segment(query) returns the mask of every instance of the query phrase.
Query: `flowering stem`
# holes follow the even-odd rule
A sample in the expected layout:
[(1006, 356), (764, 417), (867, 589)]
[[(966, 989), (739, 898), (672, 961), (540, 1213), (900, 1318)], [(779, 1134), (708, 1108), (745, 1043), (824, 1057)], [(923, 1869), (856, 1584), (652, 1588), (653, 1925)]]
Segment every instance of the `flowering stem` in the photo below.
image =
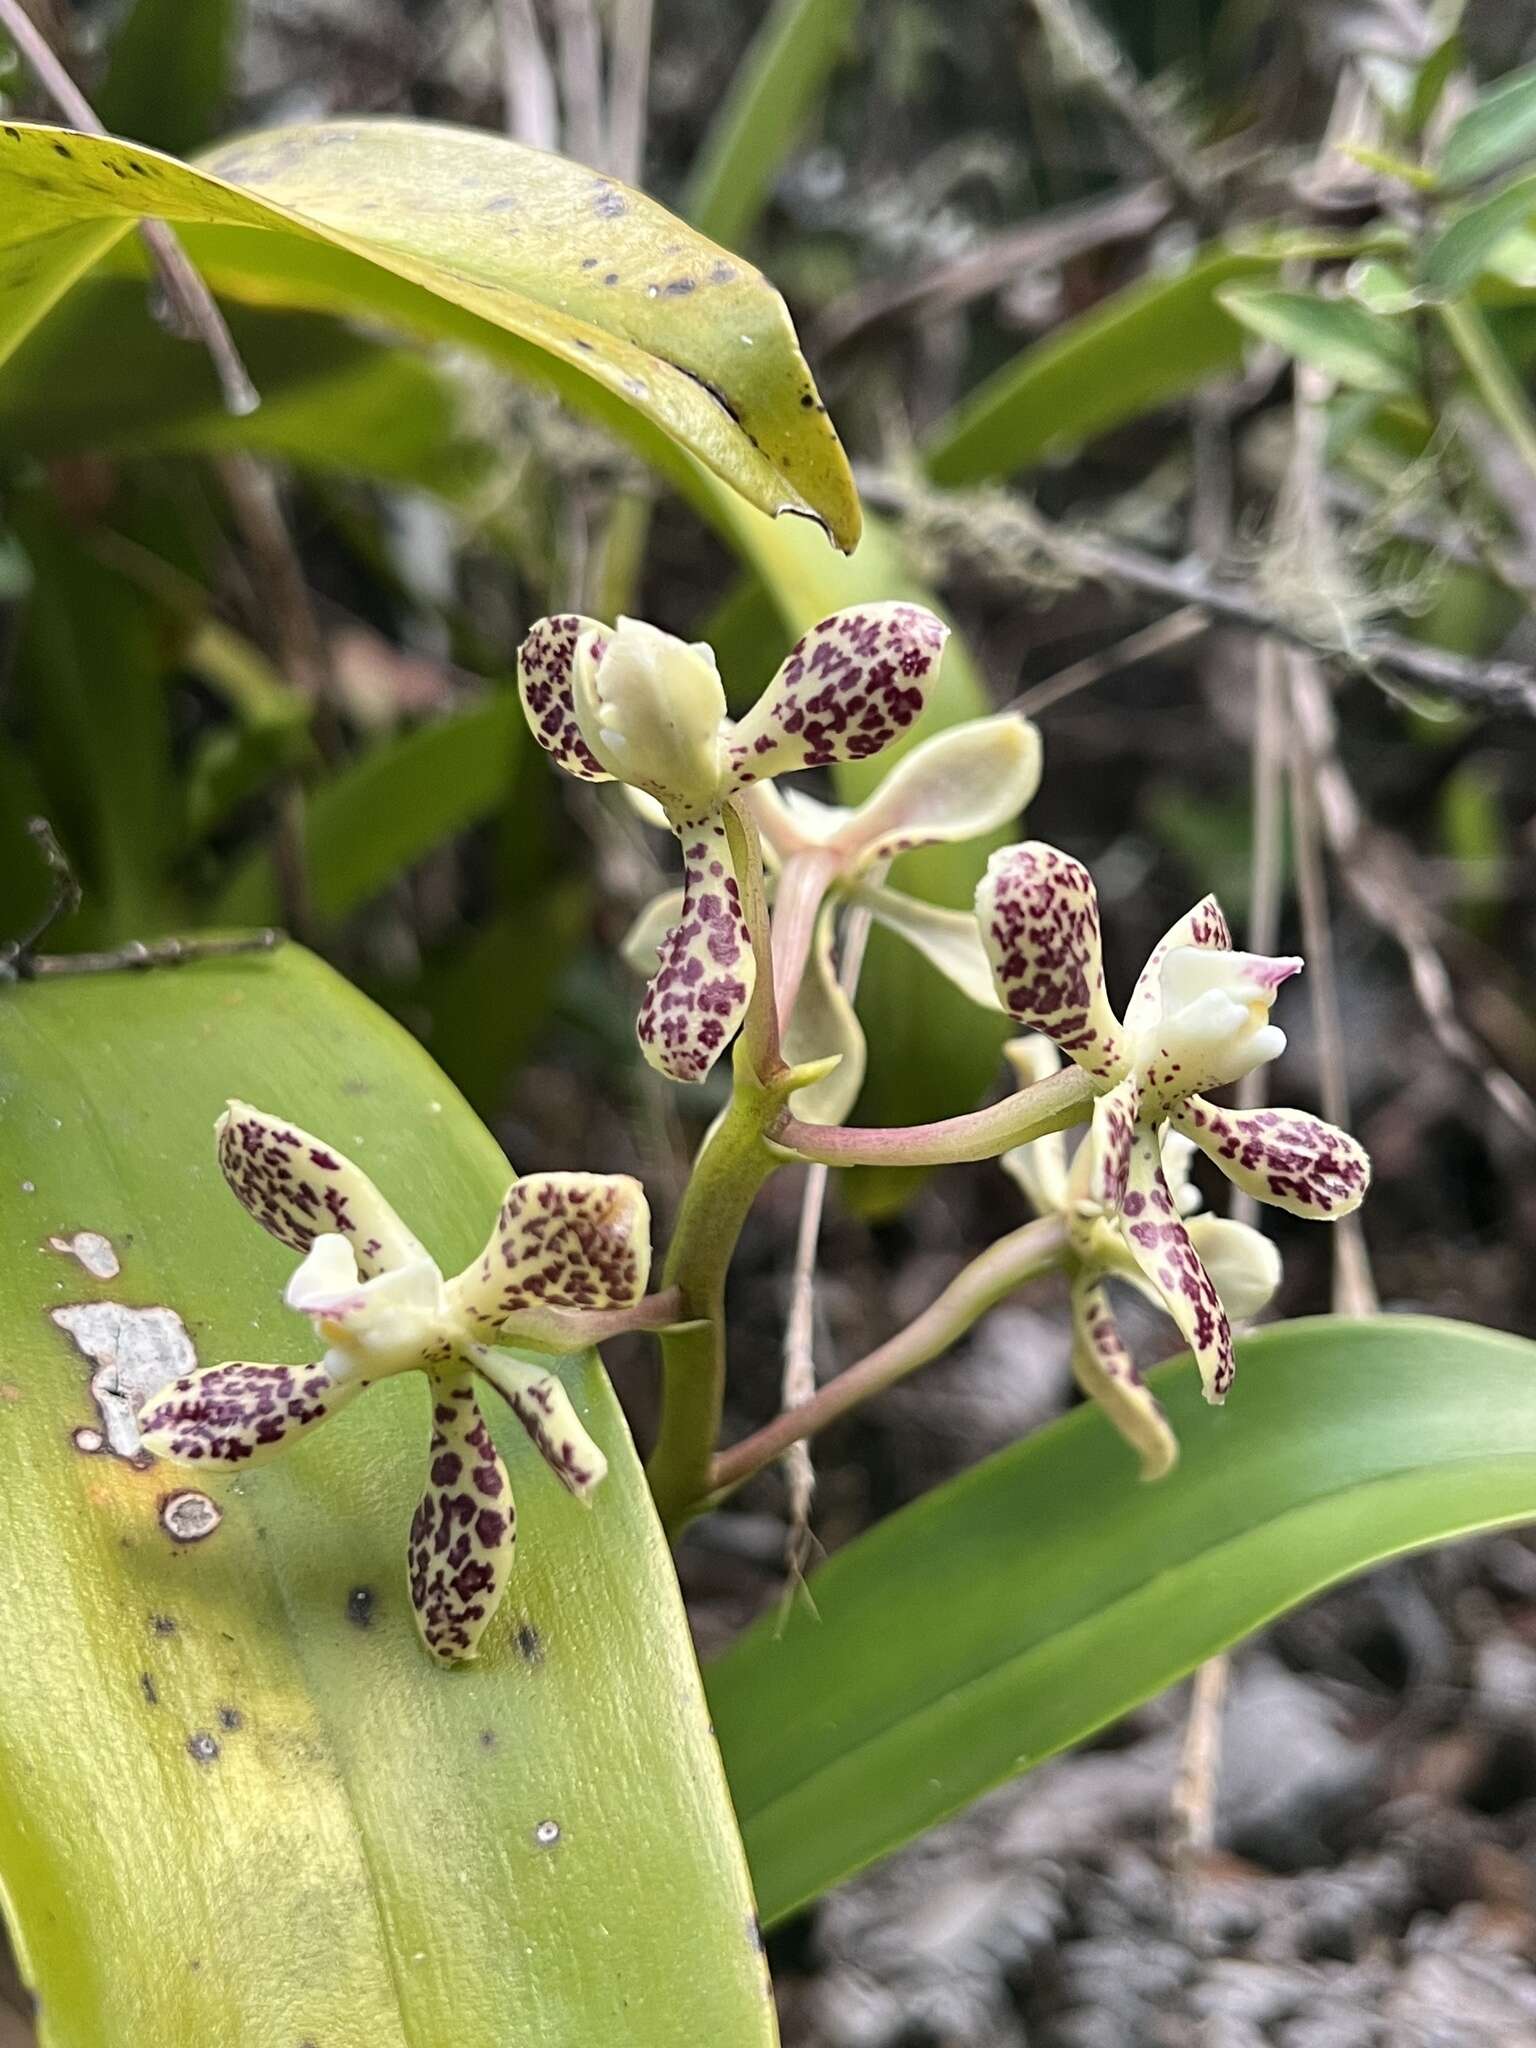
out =
[(769, 1132), (774, 1143), (803, 1159), (834, 1165), (934, 1166), (992, 1158), (1011, 1148), (1086, 1120), (1094, 1095), (1087, 1076), (1073, 1065), (989, 1106), (967, 1115), (923, 1125), (882, 1129), (808, 1124), (787, 1113)]
[(1026, 1282), (1059, 1265), (1068, 1247), (1064, 1219), (1051, 1216), (1028, 1223), (995, 1243), (963, 1269), (950, 1284), (910, 1325), (824, 1386), (808, 1400), (779, 1414), (773, 1421), (716, 1457), (710, 1469), (708, 1497), (696, 1506), (712, 1506), (799, 1441), (823, 1429), (949, 1349), (983, 1314)]
[[(726, 1273), (753, 1199), (778, 1162), (764, 1142), (765, 1133), (781, 1113), (788, 1094), (786, 1069), (766, 1085), (757, 1077), (744, 1030), (733, 1055), (735, 1082), (730, 1104), (703, 1147), (686, 1189), (664, 1270), (664, 1287), (677, 1289), (682, 1314), (695, 1320), (662, 1334), (662, 1410), (658, 1438), (647, 1472), (662, 1523), (674, 1534), (707, 1494), (710, 1463), (720, 1426), (726, 1366), (724, 1307)], [(771, 1017), (771, 980), (759, 984), (767, 993)]]

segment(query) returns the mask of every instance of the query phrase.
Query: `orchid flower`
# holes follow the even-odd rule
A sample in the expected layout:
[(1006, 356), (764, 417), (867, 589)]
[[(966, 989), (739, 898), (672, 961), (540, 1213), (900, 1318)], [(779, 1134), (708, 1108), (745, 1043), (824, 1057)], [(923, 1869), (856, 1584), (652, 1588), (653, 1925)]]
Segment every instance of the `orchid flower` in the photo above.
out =
[(1369, 1159), (1353, 1137), (1306, 1113), (1287, 1109), (1228, 1110), (1210, 1103), (1202, 1091), (1227, 1085), (1284, 1051), (1285, 1034), (1267, 1020), (1278, 989), (1304, 965), (1298, 957), (1273, 958), (1235, 951), (1215, 897), (1203, 898), (1165, 934), (1142, 969), (1122, 1022), (1105, 993), (1098, 902), (1092, 879), (1077, 860), (1034, 841), (996, 852), (977, 893), (976, 910), (999, 995), (1011, 1015), (1048, 1038), (1090, 1077), (1096, 1097), (1074, 1199), (1084, 1215), (1122, 1220), (1128, 1249), (1197, 1357), (1207, 1400), (1223, 1401), (1234, 1373), (1228, 1313), (1183, 1221), (1165, 1175), (1159, 1135), (1166, 1124), (1206, 1152), (1233, 1183), (1259, 1201), (1317, 1220), (1335, 1220), (1359, 1207), (1369, 1184)]
[(449, 1280), (368, 1177), (338, 1151), (287, 1121), (233, 1100), (216, 1126), (217, 1154), (226, 1182), (256, 1222), (303, 1259), (284, 1292), (287, 1305), (310, 1317), (327, 1350), (313, 1367), (229, 1361), (177, 1378), (143, 1406), (139, 1421), (146, 1451), (180, 1462), (235, 1465), (266, 1459), (328, 1419), (377, 1380), (415, 1369), (427, 1374), (433, 1406), (425, 1485), (409, 1530), (408, 1575), (412, 1605), (426, 1649), (447, 1663), (472, 1658), (505, 1588), (514, 1553), (515, 1513), (508, 1471), (491, 1440), (476, 1394), (477, 1375), (499, 1391), (563, 1486), (585, 1503), (605, 1476), (606, 1464), (555, 1373), (496, 1348), (498, 1340), (548, 1352), (578, 1352), (605, 1333), (602, 1311), (632, 1307), (643, 1296), (650, 1266), (649, 1211), (642, 1187), (631, 1177), (565, 1173), (535, 1174), (512, 1183), (482, 1254)]
[(540, 620), (518, 651), (519, 688), (535, 738), (570, 773), (586, 781), (619, 780), (655, 799), (684, 848), (685, 888), (679, 916), (664, 935), (636, 1028), (649, 1063), (678, 1081), (702, 1082), (742, 1021), (753, 987), (755, 967), (725, 820), (728, 803), (761, 780), (799, 769), (873, 756), (917, 720), (948, 634), (943, 622), (921, 606), (882, 602), (835, 613), (801, 636), (752, 710), (738, 723), (729, 719), (713, 651), (702, 643), (688, 644), (639, 620), (621, 619), (615, 629), (572, 613)]
[[(1065, 1134), (1057, 1131), (1003, 1154), (1000, 1162), (1040, 1216), (1058, 1215), (1065, 1221), (1072, 1332), (1071, 1368), (1083, 1394), (1096, 1401), (1141, 1459), (1143, 1479), (1162, 1478), (1177, 1459), (1177, 1444), (1162, 1408), (1146, 1384), (1119, 1331), (1105, 1282), (1112, 1277), (1126, 1280), (1178, 1322), (1177, 1303), (1160, 1278), (1143, 1269), (1129, 1239), (1126, 1215), (1108, 1216), (1086, 1198), (1093, 1152), (1085, 1141), (1069, 1156)], [(1228, 1315), (1242, 1321), (1258, 1313), (1273, 1297), (1281, 1276), (1279, 1253), (1260, 1231), (1230, 1219), (1199, 1213), (1201, 1198), (1190, 1177), (1195, 1147), (1190, 1139), (1164, 1126), (1160, 1140), (1161, 1170), (1196, 1256)], [(1045, 1077), (1059, 1068), (1062, 1056), (1051, 1041), (1033, 1034), (1004, 1048), (1022, 1087)]]
[[(1006, 712), (947, 728), (915, 746), (896, 763), (871, 795), (855, 808), (834, 805), (761, 781), (747, 796), (778, 891), (774, 930), (775, 951), (798, 950), (805, 964), (783, 1028), (784, 1056), (794, 1066), (836, 1053), (840, 1064), (797, 1096), (796, 1114), (810, 1122), (839, 1123), (852, 1107), (862, 1084), (866, 1059), (864, 1032), (837, 976), (833, 956), (834, 921), (839, 902), (861, 905), (880, 924), (910, 943), (971, 999), (990, 1011), (999, 1008), (988, 961), (972, 914), (940, 907), (883, 884), (883, 871), (892, 858), (918, 848), (974, 839), (1017, 817), (1039, 788), (1041, 741), (1033, 723)], [(641, 973), (652, 969), (664, 933), (681, 912), (680, 897), (670, 891), (643, 909), (624, 941), (625, 956)]]

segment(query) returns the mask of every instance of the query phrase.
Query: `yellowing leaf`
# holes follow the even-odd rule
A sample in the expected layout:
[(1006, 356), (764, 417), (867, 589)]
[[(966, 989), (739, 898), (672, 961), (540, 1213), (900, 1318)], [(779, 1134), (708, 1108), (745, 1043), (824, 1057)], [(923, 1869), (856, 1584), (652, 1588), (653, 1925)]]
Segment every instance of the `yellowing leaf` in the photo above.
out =
[(860, 520), (852, 478), (779, 296), (757, 271), (631, 189), (566, 160), (477, 131), (414, 121), (367, 119), (266, 130), (218, 147), (196, 167), (133, 144), (30, 123), (0, 126), (0, 356), (15, 347), (75, 278), (142, 217), (234, 230), (269, 247), (293, 240), (339, 249), (517, 336), (643, 415), (761, 510), (813, 516), (845, 550), (857, 542)]

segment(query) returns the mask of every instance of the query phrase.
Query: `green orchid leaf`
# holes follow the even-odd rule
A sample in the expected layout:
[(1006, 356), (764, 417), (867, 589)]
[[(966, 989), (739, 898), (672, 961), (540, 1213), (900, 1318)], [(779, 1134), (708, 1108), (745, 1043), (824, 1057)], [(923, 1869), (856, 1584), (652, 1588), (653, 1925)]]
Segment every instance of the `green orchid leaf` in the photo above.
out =
[(567, 1361), (562, 1375), (611, 1468), (590, 1509), (563, 1493), (498, 1402), (487, 1410), (516, 1491), (520, 1537), (512, 1584), (473, 1664), (445, 1670), (421, 1651), (409, 1606), (404, 1559), (429, 1428), (426, 1386), (415, 1374), (376, 1385), (325, 1430), (253, 1471), (140, 1465), (131, 1420), (136, 1397), (189, 1356), (304, 1362), (314, 1338), (279, 1299), (294, 1262), (227, 1193), (213, 1160), (212, 1118), (238, 1090), (351, 1150), (450, 1271), (479, 1248), (510, 1175), (495, 1143), (418, 1046), (313, 958), (294, 948), (147, 974), (49, 980), (0, 995), (0, 1309), (7, 1506), (0, 1608), (12, 1656), (0, 1703), (0, 1894), (44, 2048), (144, 2048), (149, 2042), (440, 2048), (445, 2044), (772, 2048), (776, 2033), (747, 1881), (673, 1573), (620, 1412), (595, 1357)]
[(95, 98), (95, 109), (104, 126), (114, 134), (131, 135), (164, 150), (182, 155), (208, 142), (217, 132), (227, 92), (238, 25), (238, 0), (200, 0), (189, 9), (183, 0), (135, 0), (112, 38), (106, 72)]
[(701, 231), (731, 246), (742, 245), (756, 224), (778, 172), (851, 40), (859, 0), (777, 0), (734, 72), (731, 85), (694, 162), (681, 210)]
[(1187, 1358), (1151, 1376), (1181, 1442), (1181, 1461), (1166, 1481), (1139, 1484), (1131, 1455), (1098, 1410), (1087, 1405), (894, 1515), (829, 1560), (787, 1625), (770, 1616), (709, 1672), (710, 1698), (765, 1918), (773, 1922), (995, 1786), (1092, 1734), (1281, 1613), (1349, 1575), (1413, 1548), (1536, 1516), (1536, 1344), (1467, 1325), (1396, 1316), (1362, 1323), (1325, 1318), (1274, 1327), (1241, 1343), (1238, 1382), (1225, 1408), (1206, 1408)]
[[(306, 806), (305, 842), (313, 874), (313, 910), (325, 923), (334, 923), (349, 914), (432, 850), (496, 808), (509, 791), (516, 762), (531, 742), (516, 695), (506, 690), (480, 704), (379, 743), (326, 780)], [(280, 895), (273, 852), (264, 846), (248, 857), (217, 897), (212, 920), (220, 924), (267, 923), (279, 918)]]
[(365, 119), (262, 131), (222, 145), (193, 166), (136, 145), (36, 124), (0, 125), (0, 354), (9, 352), (78, 275), (145, 215), (234, 235), (258, 293), (275, 249), (268, 294), (283, 294), (284, 244), (336, 252), (486, 322), (601, 388), (618, 410), (634, 410), (762, 510), (810, 515), (845, 549), (858, 540), (859, 509), (847, 463), (802, 357), (783, 302), (759, 273), (640, 194), (566, 160), (475, 131), (416, 121)]
[(940, 423), (924, 447), (924, 467), (935, 482), (954, 486), (1008, 476), (1060, 451), (1067, 451), (1187, 394), (1242, 361), (1243, 329), (1220, 302), (1227, 287), (1276, 280), (1287, 260), (1336, 260), (1378, 249), (1389, 252), (1402, 246), (1402, 236), (1380, 233), (1353, 238), (1281, 233), (1239, 247), (1212, 243), (1183, 270), (1138, 280), (1013, 358), (964, 399), (951, 417)]
[(1502, 246), (1536, 217), (1536, 172), (1521, 177), (1477, 205), (1465, 209), (1446, 225), (1425, 251), (1421, 276), (1425, 292), (1441, 298), (1453, 298), (1470, 290)]
[(1437, 169), (1442, 182), (1449, 185), (1464, 184), (1483, 177), (1536, 143), (1536, 65), (1502, 77), (1489, 86), (1449, 130)]
[(465, 430), (463, 401), (450, 379), (413, 349), (365, 337), (330, 317), (234, 306), (226, 310), (230, 329), (264, 402), (248, 416), (228, 413), (207, 353), (171, 334), (151, 316), (145, 280), (97, 267), (0, 367), (0, 448), (47, 458), (88, 450), (100, 456), (245, 448), (279, 457), (305, 470), (357, 474), (461, 499), (485, 476), (492, 455)]
[(1229, 289), (1219, 294), (1221, 305), (1247, 329), (1296, 358), (1322, 370), (1339, 383), (1381, 395), (1406, 397), (1417, 389), (1417, 360), (1411, 327), (1396, 318), (1352, 300), (1326, 300), (1306, 292), (1274, 289)]

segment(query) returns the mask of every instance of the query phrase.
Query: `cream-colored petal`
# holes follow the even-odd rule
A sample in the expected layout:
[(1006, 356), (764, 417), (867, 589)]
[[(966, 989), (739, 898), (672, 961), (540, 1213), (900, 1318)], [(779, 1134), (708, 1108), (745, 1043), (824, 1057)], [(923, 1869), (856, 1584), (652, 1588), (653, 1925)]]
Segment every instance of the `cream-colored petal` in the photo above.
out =
[(424, 1255), (421, 1245), (365, 1173), (340, 1152), (298, 1126), (238, 1100), (231, 1100), (215, 1127), (218, 1161), (228, 1185), (252, 1216), (279, 1241), (301, 1254), (308, 1253), (317, 1235), (339, 1232), (352, 1244), (359, 1274), (365, 1279)]
[(639, 619), (620, 618), (614, 629), (599, 628), (581, 636), (574, 659), (573, 684), (576, 717), (598, 761), (615, 777), (653, 795), (677, 828), (719, 807), (725, 788), (725, 697), (712, 650), (702, 643), (689, 644)]
[(513, 1183), (504, 1200), (489, 1239), (480, 1256), (447, 1284), (449, 1311), (466, 1319), (484, 1339), (504, 1329), (513, 1342), (520, 1311), (603, 1309), (631, 1306), (644, 1296), (651, 1263), (650, 1214), (643, 1186), (631, 1176), (564, 1172), (529, 1175)]
[(1001, 1008), (990, 964), (973, 914), (937, 906), (889, 887), (860, 881), (847, 892), (849, 900), (868, 908), (875, 922), (906, 940), (961, 992), (980, 1007), (994, 1013)]
[(802, 982), (782, 1045), (783, 1057), (790, 1066), (801, 1066), (835, 1053), (839, 1064), (822, 1079), (811, 1083), (794, 1095), (794, 1112), (798, 1118), (809, 1123), (836, 1124), (845, 1121), (862, 1087), (866, 1063), (865, 1035), (851, 1003), (839, 983), (832, 955), (833, 915), (829, 906), (821, 911)]
[(853, 874), (915, 848), (976, 838), (1016, 819), (1039, 787), (1042, 748), (1038, 731), (1026, 718), (1006, 713), (947, 728), (914, 747), (896, 762), (875, 792), (840, 825), (832, 844), (843, 860), (844, 873)]
[(1081, 1390), (1100, 1407), (1141, 1461), (1141, 1478), (1151, 1481), (1164, 1477), (1177, 1461), (1178, 1445), (1161, 1405), (1151, 1393), (1120, 1337), (1105, 1287), (1091, 1271), (1076, 1274), (1071, 1289), (1073, 1331), (1072, 1368)]

